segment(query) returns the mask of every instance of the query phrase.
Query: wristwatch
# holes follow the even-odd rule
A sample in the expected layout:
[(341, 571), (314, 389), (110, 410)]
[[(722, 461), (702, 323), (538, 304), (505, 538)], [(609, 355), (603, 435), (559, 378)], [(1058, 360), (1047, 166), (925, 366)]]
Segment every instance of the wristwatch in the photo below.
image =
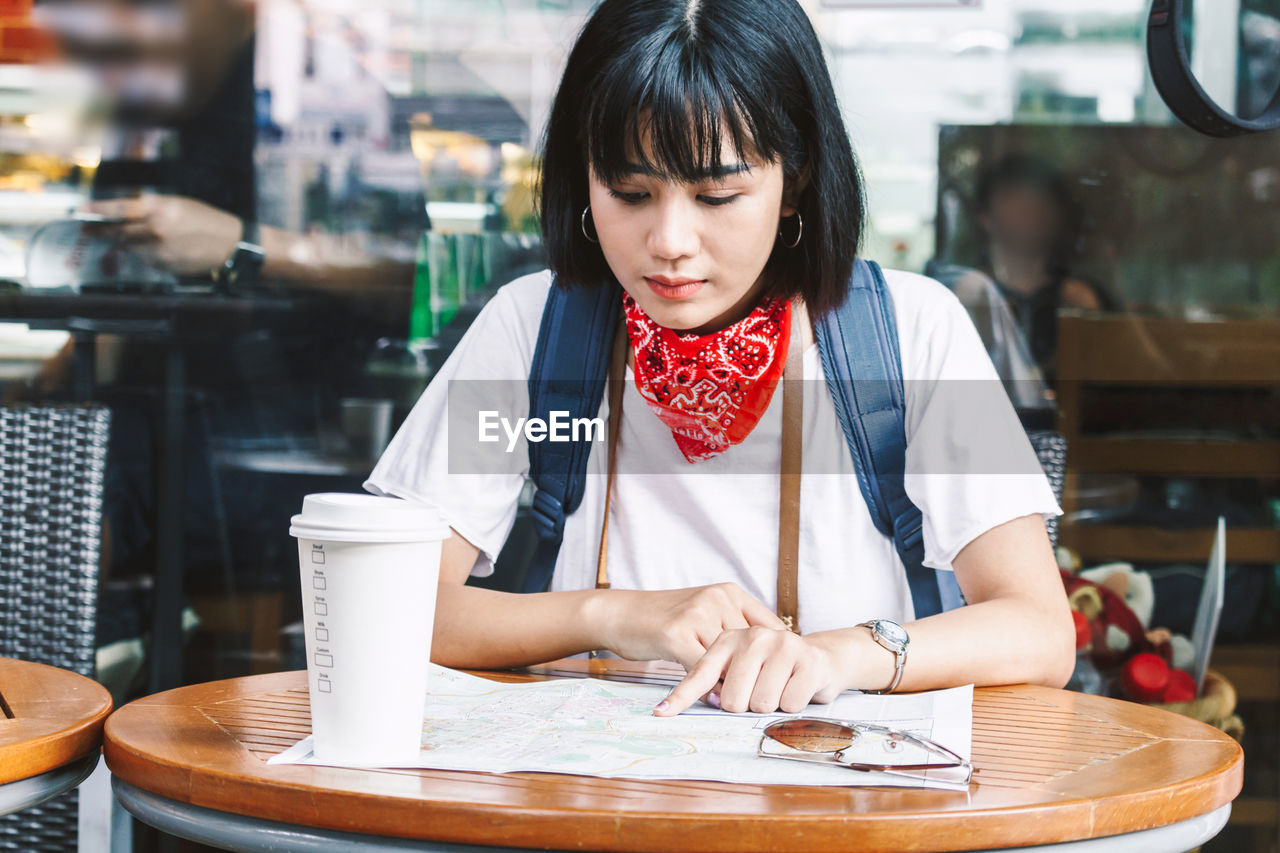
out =
[(255, 219), (243, 219), (242, 224), (242, 233), (239, 241), (224, 265), (221, 278), (224, 283), (231, 285), (251, 282), (257, 279), (265, 260), (265, 253), (261, 243), (260, 230)]
[(896, 654), (896, 667), (894, 676), (889, 686), (880, 690), (864, 690), (863, 692), (875, 694), (887, 694), (892, 692), (901, 681), (906, 660), (909, 636), (906, 630), (898, 623), (884, 618), (860, 623), (859, 627), (868, 627), (874, 640), (882, 647)]

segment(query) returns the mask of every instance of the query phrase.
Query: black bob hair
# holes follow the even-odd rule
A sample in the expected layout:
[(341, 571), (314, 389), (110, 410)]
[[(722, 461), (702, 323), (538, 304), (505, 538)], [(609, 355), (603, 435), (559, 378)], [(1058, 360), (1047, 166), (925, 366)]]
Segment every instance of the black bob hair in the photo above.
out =
[(1029, 188), (1037, 191), (1052, 201), (1065, 214), (1070, 212), (1074, 203), (1066, 181), (1060, 170), (1047, 160), (1031, 154), (1015, 153), (1006, 156), (982, 172), (975, 188), (975, 202), (977, 210), (984, 213), (989, 211), (995, 195), (1004, 190), (1016, 188)]
[[(541, 224), (550, 268), (564, 286), (591, 286), (616, 281), (598, 245), (588, 241), (581, 231), (581, 215), (589, 200), (588, 166), (607, 184), (624, 175), (628, 158), (668, 180), (698, 181), (720, 166), (722, 122), (739, 157), (754, 155), (769, 163), (779, 158), (788, 187), (807, 167), (809, 182), (796, 201), (805, 227), (799, 246), (790, 250), (777, 241), (765, 268), (767, 283), (764, 298), (800, 296), (815, 316), (843, 303), (863, 233), (865, 210), (863, 185), (818, 39), (804, 10), (795, 0), (603, 0), (585, 24), (568, 59), (544, 135), (540, 195)], [(654, 162), (644, 162), (641, 133), (648, 133)], [(796, 233), (787, 219), (784, 234)]]

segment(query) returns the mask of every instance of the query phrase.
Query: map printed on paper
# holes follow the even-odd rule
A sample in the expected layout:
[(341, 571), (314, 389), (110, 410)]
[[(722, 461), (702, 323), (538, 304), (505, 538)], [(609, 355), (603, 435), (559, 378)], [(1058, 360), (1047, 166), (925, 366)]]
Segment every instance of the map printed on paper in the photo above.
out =
[[(432, 665), (419, 760), (412, 765), (419, 768), (495, 772), (547, 772), (644, 779), (689, 779), (762, 784), (830, 785), (883, 785), (966, 789), (935, 771), (923, 779), (757, 756), (764, 726), (789, 714), (734, 714), (699, 705), (676, 717), (654, 717), (651, 709), (669, 693), (669, 687), (574, 678), (515, 684), (501, 683)], [(972, 685), (927, 693), (885, 696), (846, 692), (829, 705), (811, 705), (803, 715), (881, 724), (933, 739), (967, 759), (971, 755)], [(323, 764), (312, 755), (310, 736), (268, 762), (274, 764)], [(887, 755), (877, 760), (890, 763), (904, 758)]]

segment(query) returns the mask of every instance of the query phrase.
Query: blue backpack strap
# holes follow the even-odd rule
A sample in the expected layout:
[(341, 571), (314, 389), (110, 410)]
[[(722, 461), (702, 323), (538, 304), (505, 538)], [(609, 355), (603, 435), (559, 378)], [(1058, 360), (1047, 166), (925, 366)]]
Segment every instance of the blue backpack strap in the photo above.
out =
[[(553, 411), (567, 412), (569, 418), (597, 417), (605, 387), (614, 331), (621, 315), (621, 287), (610, 281), (593, 287), (564, 288), (553, 280), (544, 309), (529, 379), (530, 417), (549, 420)], [(563, 537), (565, 518), (579, 507), (584, 494), (587, 464), (592, 445), (589, 440), (558, 442), (528, 442), (530, 477), (536, 489), (533, 500), (532, 517), (538, 543), (525, 575), (523, 592), (541, 592), (547, 587), (552, 576)]]
[(905, 567), (917, 619), (923, 618), (964, 604), (954, 573), (924, 567), (923, 516), (905, 491), (905, 399), (899, 348), (891, 296), (879, 265), (859, 259), (856, 263), (847, 300), (837, 309), (818, 319), (814, 332), (834, 406), (854, 460), (860, 487), (878, 531), (892, 538)]

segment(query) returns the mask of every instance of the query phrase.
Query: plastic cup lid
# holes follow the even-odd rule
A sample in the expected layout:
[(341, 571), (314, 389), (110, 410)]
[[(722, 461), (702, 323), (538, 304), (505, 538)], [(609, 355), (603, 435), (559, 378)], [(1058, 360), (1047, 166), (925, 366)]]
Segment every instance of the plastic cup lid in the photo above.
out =
[(449, 537), (449, 527), (436, 509), (423, 504), (396, 498), (354, 493), (317, 493), (304, 497), (302, 512), (291, 519), (290, 535), (300, 538), (355, 542), (402, 542), (443, 540)]

